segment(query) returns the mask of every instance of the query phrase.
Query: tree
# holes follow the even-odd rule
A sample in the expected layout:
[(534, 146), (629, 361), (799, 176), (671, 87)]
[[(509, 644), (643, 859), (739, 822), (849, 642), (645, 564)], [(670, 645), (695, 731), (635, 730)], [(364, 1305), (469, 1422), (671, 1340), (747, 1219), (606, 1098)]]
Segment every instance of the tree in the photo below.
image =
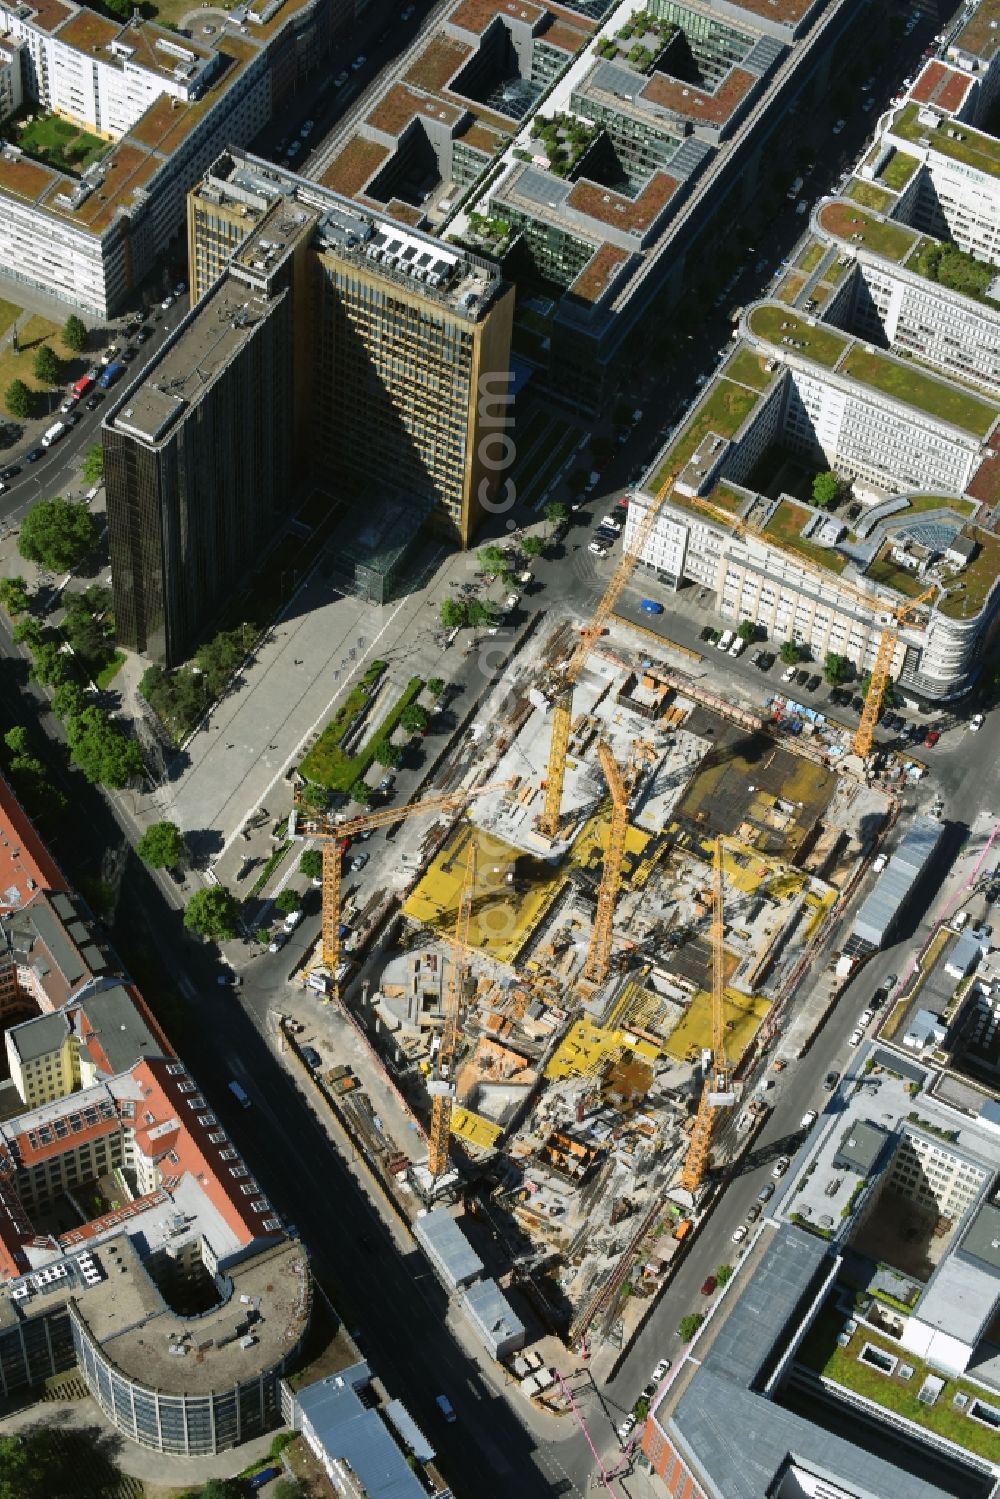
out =
[(33, 394), (29, 387), (20, 379), (14, 379), (5, 390), (4, 402), (9, 413), (16, 418), (23, 420), (29, 417), (33, 408), (34, 400)]
[(305, 1491), (297, 1478), (286, 1475), (276, 1481), (273, 1492), (273, 1499), (306, 1499)]
[(398, 768), (402, 758), (402, 750), (397, 746), (392, 744), (387, 738), (383, 737), (376, 746), (373, 758), (380, 767), (391, 770)]
[(232, 674), (240, 664), (246, 654), (243, 630), (222, 631), (198, 649), (195, 659), (205, 676), (210, 692), (215, 695), (222, 691)]
[(427, 710), (417, 703), (410, 703), (401, 713), (399, 722), (403, 728), (412, 733), (422, 732), (428, 727), (430, 719)]
[(796, 641), (789, 639), (782, 644), (780, 650), (780, 658), (782, 662), (789, 665), (796, 664), (801, 658), (801, 648)]
[[(111, 1494), (120, 1491), (122, 1477), (113, 1460), (119, 1440), (114, 1432), (91, 1425), (73, 1428), (46, 1422), (23, 1428), (17, 1435), (0, 1437), (0, 1499), (53, 1499), (57, 1496), (76, 1495), (84, 1491), (94, 1494)], [(83, 1473), (87, 1479), (81, 1483)]]
[(502, 548), (494, 543), (480, 549), (477, 555), (482, 572), (490, 576), (495, 576), (505, 571), (507, 564), (506, 554)]
[(0, 604), (12, 619), (26, 610), (30, 601), (30, 592), (25, 579), (20, 575), (0, 580)]
[(53, 386), (59, 382), (61, 375), (61, 366), (58, 358), (50, 346), (44, 344), (36, 350), (33, 365), (33, 372), (36, 380), (45, 385)]
[(290, 887), (286, 887), (277, 896), (275, 900), (275, 907), (282, 914), (287, 916), (301, 909), (302, 903), (302, 897), (300, 893)]
[(474, 628), (481, 628), (491, 626), (494, 621), (494, 616), (490, 607), (479, 600), (471, 600), (468, 610), (468, 624)]
[(530, 558), (535, 558), (541, 556), (545, 550), (545, 542), (541, 537), (535, 536), (529, 536), (524, 538), (521, 544), (521, 549), (526, 556)]
[(444, 690), (445, 684), (443, 679), (436, 677), (428, 680), (426, 684), (426, 689), (429, 695), (436, 699), (440, 697)]
[(717, 1267), (714, 1273), (718, 1286), (724, 1286), (733, 1275), (733, 1267), (727, 1263), (723, 1263)]
[(692, 1339), (704, 1321), (704, 1316), (700, 1313), (692, 1313), (682, 1318), (677, 1330), (682, 1341), (686, 1343)]
[(831, 652), (824, 657), (823, 674), (827, 683), (832, 686), (838, 685), (847, 679), (850, 671), (850, 666), (847, 658), (839, 654)]
[(449, 629), (463, 626), (466, 622), (466, 606), (458, 600), (449, 597), (442, 601), (440, 607), (440, 617), (442, 626)]
[(31, 674), (40, 684), (55, 687), (65, 680), (70, 670), (67, 656), (54, 640), (42, 639), (33, 651)]
[(136, 851), (141, 859), (152, 868), (159, 869), (175, 868), (181, 864), (186, 854), (186, 846), (180, 829), (171, 821), (165, 820), (153, 824), (145, 831), (136, 846)]
[(736, 633), (739, 638), (749, 645), (756, 637), (757, 629), (756, 624), (750, 620), (744, 620), (739, 625)]
[(206, 888), (195, 892), (188, 902), (183, 919), (186, 928), (209, 940), (225, 940), (234, 937), (238, 930), (238, 903), (226, 887), (220, 885)]
[(81, 475), (83, 482), (91, 486), (96, 485), (102, 481), (104, 476), (104, 454), (103, 447), (99, 442), (89, 446), (85, 454), (81, 468)]
[[(883, 690), (880, 710), (892, 707), (895, 702), (892, 679), (887, 679)], [(871, 673), (864, 673), (860, 685), (861, 696), (867, 700), (871, 686)]]
[(3, 735), (4, 742), (13, 756), (24, 756), (30, 753), (30, 743), (27, 731), (22, 725), (15, 725)]
[(70, 314), (62, 327), (62, 343), (74, 353), (80, 353), (85, 349), (88, 341), (88, 335), (86, 327), (80, 318), (74, 314)]
[(18, 549), (21, 556), (55, 572), (64, 572), (73, 568), (92, 551), (97, 539), (96, 525), (86, 505), (57, 497), (50, 500), (38, 501), (25, 515), (18, 540)]
[(117, 789), (123, 788), (142, 773), (143, 763), (139, 744), (128, 738), (95, 706), (91, 706), (67, 722), (66, 733), (72, 760), (83, 772), (89, 781)]
[(66, 679), (55, 686), (52, 701), (52, 708), (57, 717), (64, 720), (78, 716), (87, 705), (87, 695), (78, 682)]
[(299, 863), (299, 872), (311, 880), (320, 878), (322, 874), (322, 852), (318, 849), (307, 849), (302, 853)]
[(198, 1499), (239, 1499), (244, 1492), (243, 1484), (238, 1479), (221, 1479), (215, 1478), (210, 1480), (197, 1491)]
[(330, 790), (314, 781), (306, 784), (301, 793), (301, 798), (304, 803), (315, 810), (322, 812), (329, 809), (331, 798)]
[(351, 784), (349, 795), (351, 800), (363, 806), (367, 806), (370, 802), (373, 794), (372, 789), (363, 778), (359, 778)]
[(832, 471), (822, 471), (815, 475), (812, 484), (812, 493), (813, 501), (818, 507), (827, 508), (835, 503), (841, 493), (841, 482), (837, 474)]
[(270, 939), (270, 932), (267, 927), (261, 926), (255, 929), (254, 937), (256, 941), (263, 946), (268, 946)]
[(85, 605), (75, 603), (68, 607), (63, 624), (63, 631), (73, 648), (92, 671), (100, 669), (110, 654), (110, 643), (104, 626), (87, 610)]
[(45, 637), (45, 630), (41, 622), (32, 616), (24, 616), (14, 627), (12, 631), (12, 638), (16, 644), (25, 644), (31, 652), (36, 650)]

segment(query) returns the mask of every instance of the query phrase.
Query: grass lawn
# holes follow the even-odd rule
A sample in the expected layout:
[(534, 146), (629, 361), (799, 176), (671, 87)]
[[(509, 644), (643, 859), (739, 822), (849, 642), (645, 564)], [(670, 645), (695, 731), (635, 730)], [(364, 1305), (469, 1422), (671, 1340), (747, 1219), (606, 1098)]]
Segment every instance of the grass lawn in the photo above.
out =
[(726, 378), (714, 382), (676, 443), (672, 447), (663, 466), (653, 481), (654, 493), (658, 492), (669, 475), (683, 468), (708, 432), (713, 432), (726, 438), (733, 437), (759, 401), (759, 394)]
[(300, 773), (307, 779), (335, 791), (347, 792), (356, 780), (364, 776), (373, 761), (380, 743), (391, 735), (407, 706), (414, 702), (425, 684), (420, 677), (412, 677), (380, 725), (373, 727), (363, 749), (353, 756), (345, 753), (340, 745), (361, 714), (386, 664), (377, 661), (368, 669), (361, 683), (350, 692), (299, 767)]
[(919, 164), (917, 159), (901, 151), (895, 150), (880, 174), (881, 179), (889, 189), (895, 192), (902, 192)]
[(0, 354), (0, 398), (14, 379), (20, 379), (34, 392), (54, 389), (43, 385), (35, 379), (33, 372), (33, 359), (38, 348), (47, 343), (64, 365), (65, 380), (84, 371), (87, 366), (87, 354), (77, 355), (63, 345), (59, 326), (38, 315), (32, 316), (20, 331), (18, 341), (21, 352), (17, 355), (7, 346)]
[(948, 496), (939, 496), (923, 495), (910, 499), (908, 503), (908, 514), (912, 515), (935, 509), (945, 508), (964, 516), (971, 516), (978, 507), (974, 501)]
[(923, 590), (921, 582), (913, 573), (893, 562), (888, 554), (874, 560), (867, 570), (866, 575), (871, 581), (891, 589), (905, 597), (917, 597)]
[(801, 531), (810, 518), (810, 512), (803, 507), (788, 502), (780, 503), (763, 533), (767, 540), (787, 551), (791, 551), (809, 559), (825, 569), (837, 574), (842, 573), (846, 565), (846, 559), (833, 549), (824, 547), (802, 536)]
[(897, 361), (877, 353), (868, 354), (860, 345), (854, 345), (838, 372), (936, 418), (952, 424), (979, 437), (984, 437), (996, 419), (995, 408), (955, 385), (936, 378), (902, 361)]
[(828, 232), (848, 241), (854, 241), (878, 255), (898, 263), (903, 261), (918, 238), (915, 231), (891, 221), (875, 218), (859, 204), (855, 207), (842, 202), (832, 202), (825, 205), (820, 214), (821, 226)]
[(788, 272), (777, 287), (774, 295), (780, 301), (790, 306), (795, 302), (806, 283), (806, 277), (796, 272)]
[[(927, 1406), (916, 1399), (927, 1374), (938, 1372), (893, 1341), (860, 1326), (843, 1349), (836, 1341), (846, 1318), (830, 1305), (822, 1310), (796, 1353), (796, 1361), (890, 1412), (896, 1412), (914, 1425), (995, 1462), (998, 1437), (985, 1425), (981, 1425), (954, 1407), (952, 1397), (959, 1392), (966, 1394), (970, 1406), (975, 1398), (986, 1398), (985, 1392), (961, 1379), (945, 1378), (945, 1386), (934, 1405)], [(881, 1373), (857, 1357), (867, 1342), (913, 1368), (913, 1375), (905, 1382), (895, 1376)]]
[(758, 391), (766, 390), (774, 377), (773, 373), (764, 369), (761, 357), (753, 350), (743, 345), (725, 368), (727, 378)]
[(108, 688), (123, 665), (126, 659), (124, 651), (116, 650), (112, 658), (108, 663), (97, 675), (95, 679), (98, 688), (104, 690)]
[(22, 310), (19, 306), (6, 300), (0, 299), (0, 336), (4, 335), (20, 314)]
[(928, 131), (918, 120), (918, 106), (911, 103), (893, 125), (893, 134), (902, 139), (919, 143), (923, 137), (930, 138), (932, 149), (942, 155), (969, 165), (991, 176), (1000, 176), (1000, 142), (956, 121), (949, 127), (955, 130), (956, 136), (949, 135), (947, 126)]
[(892, 194), (870, 182), (856, 178), (851, 181), (846, 194), (850, 199), (878, 213), (886, 213), (893, 201)]
[(39, 115), (17, 132), (17, 143), (26, 154), (59, 170), (78, 176), (92, 163), (111, 149), (111, 144), (79, 128), (71, 122), (55, 115)]
[(815, 240), (807, 245), (797, 262), (798, 269), (807, 274), (813, 271), (822, 259), (826, 249)]
[(806, 346), (795, 351), (829, 369), (834, 368), (848, 346), (847, 336), (822, 324), (809, 324), (795, 311), (763, 303), (751, 312), (749, 323), (750, 330), (757, 336), (780, 348), (782, 338), (788, 338)]
[(949, 586), (948, 595), (937, 605), (943, 615), (958, 619), (968, 619), (974, 617), (982, 607), (992, 587), (1000, 575), (1000, 539), (990, 533), (972, 527), (972, 533), (980, 548), (973, 560), (956, 578)]

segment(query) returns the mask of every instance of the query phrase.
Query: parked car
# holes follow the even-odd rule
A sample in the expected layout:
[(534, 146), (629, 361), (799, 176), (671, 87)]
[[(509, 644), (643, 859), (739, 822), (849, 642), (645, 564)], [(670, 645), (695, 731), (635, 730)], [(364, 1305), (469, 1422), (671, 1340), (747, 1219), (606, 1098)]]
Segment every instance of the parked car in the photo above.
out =
[(835, 123), (832, 129), (832, 134), (839, 135), (844, 129), (847, 122), (843, 119), (838, 119)]
[(320, 1054), (312, 1046), (306, 1046), (302, 1048), (302, 1056), (307, 1065), (314, 1071), (319, 1069), (322, 1064), (322, 1060)]
[(835, 1070), (831, 1070), (826, 1075), (824, 1079), (824, 1088), (828, 1091), (832, 1092), (836, 1088), (840, 1078), (839, 1072)]
[(739, 1244), (747, 1237), (748, 1229), (745, 1224), (741, 1224), (735, 1229), (731, 1235), (731, 1241), (735, 1244)]
[(365, 851), (354, 856), (350, 862), (350, 868), (351, 872), (359, 872), (366, 866), (371, 856)]
[(656, 601), (645, 597), (640, 603), (640, 611), (650, 615), (662, 615), (664, 611), (663, 605)]
[(866, 1008), (859, 1017), (858, 1025), (865, 1030), (871, 1023), (874, 1017), (874, 1011), (870, 1008)]
[(809, 672), (803, 669), (800, 669), (796, 672), (795, 677), (796, 685), (805, 687), (809, 679)]
[(819, 674), (814, 674), (808, 678), (806, 685), (806, 690), (810, 692), (816, 691), (821, 685), (822, 679)]
[(44, 449), (40, 447), (36, 447), (25, 454), (25, 463), (32, 463), (36, 462), (44, 456)]
[(746, 1215), (746, 1219), (749, 1224), (757, 1221), (761, 1215), (762, 1209), (760, 1203), (754, 1203), (748, 1209)]
[(985, 717), (983, 713), (977, 713), (969, 720), (969, 729), (973, 732), (977, 732), (982, 728), (985, 721)]
[(365, 54), (360, 54), (353, 62), (351, 65), (352, 71), (357, 72), (361, 70), (365, 65), (367, 60)]
[(340, 74), (338, 74), (334, 81), (335, 88), (340, 88), (347, 82), (349, 75), (347, 70), (343, 70)]
[(618, 1438), (621, 1443), (625, 1443), (636, 1425), (636, 1418), (634, 1413), (629, 1413), (619, 1427), (617, 1431)]
[(395, 774), (390, 772), (383, 776), (379, 782), (377, 788), (378, 791), (383, 793), (391, 790), (395, 785), (396, 779)]
[(596, 539), (590, 542), (588, 548), (589, 552), (602, 558), (608, 556), (609, 547)]
[(286, 916), (283, 924), (286, 932), (293, 932), (303, 918), (304, 913), (301, 908), (291, 912)]
[(772, 1168), (772, 1177), (779, 1179), (785, 1174), (790, 1164), (790, 1158), (787, 1156), (780, 1156)]
[(85, 401), (86, 410), (93, 411), (97, 410), (99, 406), (104, 399), (104, 392), (96, 392)]
[(268, 951), (271, 953), (276, 953), (282, 949), (287, 940), (287, 934), (282, 931), (277, 931), (272, 937), (268, 945)]
[(937, 744), (940, 738), (940, 732), (935, 729), (929, 728), (924, 730), (923, 739), (923, 743), (928, 747), (932, 747)]
[(773, 1182), (767, 1182), (760, 1190), (757, 1195), (757, 1201), (761, 1204), (766, 1204), (774, 1194), (775, 1188)]
[(717, 1287), (717, 1278), (713, 1275), (709, 1275), (704, 1282), (701, 1288), (701, 1294), (706, 1295), (711, 1295)]
[(849, 1046), (854, 1047), (859, 1046), (864, 1038), (864, 1031), (860, 1028), (856, 1028), (849, 1038)]
[(790, 664), (782, 674), (781, 680), (786, 683), (790, 683), (795, 679), (796, 673), (796, 668)]
[(21, 466), (17, 464), (11, 464), (0, 471), (0, 480), (9, 481), (21, 472)]
[(239, 987), (242, 983), (242, 977), (229, 970), (217, 974), (217, 984), (222, 987)]
[(671, 1360), (668, 1358), (662, 1358), (656, 1365), (652, 1373), (652, 1381), (657, 1384), (665, 1377), (671, 1366)]
[(299, 133), (302, 140), (308, 139), (315, 127), (315, 122), (309, 118), (303, 124)]
[(144, 344), (152, 336), (152, 330), (143, 325), (138, 330), (135, 336), (138, 344)]
[(187, 290), (186, 282), (180, 281), (174, 285), (174, 296), (179, 297), (185, 294)]
[(802, 1117), (800, 1121), (800, 1128), (810, 1128), (816, 1122), (818, 1115), (817, 1110), (808, 1110)]
[(166, 311), (170, 309), (173, 306), (174, 300), (173, 294), (169, 293), (163, 298), (160, 304), (161, 310)]
[(415, 11), (415, 7), (411, 4), (406, 6), (400, 13), (400, 19), (404, 22), (410, 21)]

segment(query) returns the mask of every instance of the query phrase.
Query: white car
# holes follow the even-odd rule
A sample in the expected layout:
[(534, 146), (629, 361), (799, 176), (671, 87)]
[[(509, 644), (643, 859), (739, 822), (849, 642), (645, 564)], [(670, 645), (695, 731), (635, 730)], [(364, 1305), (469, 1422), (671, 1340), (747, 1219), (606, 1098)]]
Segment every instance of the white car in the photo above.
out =
[(621, 1443), (625, 1443), (636, 1424), (636, 1418), (634, 1413), (629, 1413), (619, 1427), (617, 1433), (618, 1438)]
[(797, 669), (794, 665), (790, 665), (782, 674), (782, 681), (786, 683), (790, 682), (795, 679)]
[(864, 1031), (860, 1028), (855, 1028), (849, 1039), (849, 1046), (856, 1047), (860, 1045), (864, 1037)]
[(859, 1017), (858, 1025), (862, 1030), (866, 1029), (871, 1023), (874, 1017), (874, 1011), (871, 1009), (866, 1009)]
[(173, 306), (174, 298), (172, 294), (168, 294), (161, 302), (161, 309), (165, 311), (170, 309)]
[(733, 1232), (731, 1236), (731, 1240), (735, 1245), (740, 1243), (747, 1237), (748, 1231), (746, 1224), (740, 1224)]
[(817, 1110), (808, 1110), (802, 1117), (800, 1121), (800, 1128), (809, 1128), (817, 1121), (818, 1115)]
[(972, 732), (978, 732), (982, 727), (985, 721), (985, 717), (982, 713), (978, 713), (973, 716), (969, 722), (969, 727)]
[(772, 1177), (779, 1179), (785, 1174), (790, 1164), (790, 1158), (786, 1156), (781, 1156), (775, 1163), (772, 1169)]
[(286, 932), (293, 932), (303, 918), (304, 913), (301, 908), (291, 912), (286, 916), (283, 924)]
[(657, 1364), (652, 1372), (652, 1381), (658, 1384), (665, 1376), (671, 1366), (671, 1360), (668, 1358), (662, 1358)]

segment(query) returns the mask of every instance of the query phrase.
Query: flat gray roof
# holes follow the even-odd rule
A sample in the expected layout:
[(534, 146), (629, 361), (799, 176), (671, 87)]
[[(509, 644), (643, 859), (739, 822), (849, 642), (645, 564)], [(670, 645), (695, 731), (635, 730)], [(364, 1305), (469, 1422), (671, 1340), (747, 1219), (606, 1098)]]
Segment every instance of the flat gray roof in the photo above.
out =
[(419, 1242), (423, 1243), (443, 1264), (449, 1277), (457, 1284), (476, 1277), (483, 1269), (482, 1261), (472, 1248), (458, 1224), (445, 1208), (437, 1208), (416, 1219), (414, 1223), (414, 1233)]
[(890, 1138), (889, 1132), (882, 1127), (866, 1120), (851, 1122), (844, 1132), (834, 1157), (833, 1166), (849, 1169), (865, 1179), (872, 1174)]
[(858, 912), (853, 927), (854, 936), (876, 947), (881, 946), (909, 896), (912, 888), (931, 859), (943, 834), (943, 824), (931, 818), (916, 818), (894, 853)]
[(471, 1285), (463, 1294), (463, 1301), (473, 1318), (483, 1330), (498, 1342), (511, 1335), (524, 1334), (524, 1327), (494, 1280), (486, 1279)]
[(976, 1260), (991, 1274), (1000, 1277), (1000, 1206), (995, 1202), (987, 1202), (980, 1207), (960, 1244), (960, 1254)]
[(298, 1391), (295, 1397), (298, 1408), (308, 1420), (329, 1457), (347, 1460), (369, 1499), (426, 1499), (426, 1492), (376, 1410), (366, 1408), (352, 1386), (342, 1376), (334, 1375)]
[(20, 1059), (24, 1063), (55, 1051), (60, 1045), (69, 1031), (69, 1023), (62, 1010), (32, 1018), (8, 1029), (10, 1042)]
[(111, 1075), (127, 1071), (140, 1059), (165, 1055), (163, 1047), (149, 1029), (124, 985), (117, 984), (110, 987), (101, 989), (79, 1001), (79, 1007), (86, 1015), (101, 1047), (107, 1058)]

